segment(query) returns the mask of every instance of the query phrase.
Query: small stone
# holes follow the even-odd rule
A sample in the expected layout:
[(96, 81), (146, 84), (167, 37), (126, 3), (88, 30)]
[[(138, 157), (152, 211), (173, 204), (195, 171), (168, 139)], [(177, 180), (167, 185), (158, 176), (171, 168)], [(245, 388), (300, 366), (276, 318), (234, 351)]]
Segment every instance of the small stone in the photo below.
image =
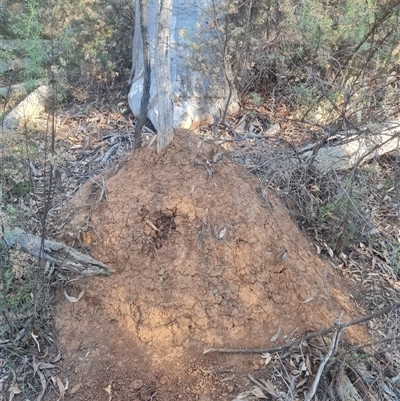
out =
[(232, 385), (228, 385), (227, 387), (227, 391), (230, 393), (232, 393), (234, 390), (234, 386)]
[(221, 304), (223, 300), (223, 297), (220, 295), (216, 295), (215, 298), (214, 303), (217, 304)]
[(143, 381), (139, 379), (132, 381), (132, 388), (135, 390), (137, 390), (143, 387)]

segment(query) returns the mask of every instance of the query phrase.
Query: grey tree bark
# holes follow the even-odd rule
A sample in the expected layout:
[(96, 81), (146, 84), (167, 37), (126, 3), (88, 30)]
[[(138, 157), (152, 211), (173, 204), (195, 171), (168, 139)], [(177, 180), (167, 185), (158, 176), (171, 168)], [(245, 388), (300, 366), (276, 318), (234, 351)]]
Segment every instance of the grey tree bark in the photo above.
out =
[(143, 88), (139, 111), (134, 134), (134, 148), (140, 147), (141, 143), (141, 136), (142, 130), (147, 118), (150, 97), (151, 77), (150, 54), (150, 50), (147, 17), (147, 0), (136, 0), (136, 18), (139, 18), (140, 32), (142, 40), (143, 73)]
[[(204, 0), (200, 2), (192, 2), (188, 0), (174, 0), (171, 8), (171, 0), (148, 0), (147, 7), (148, 28), (150, 47), (151, 79), (150, 98), (148, 116), (157, 130), (164, 129), (168, 117), (166, 113), (173, 103), (173, 128), (190, 128), (205, 122), (212, 122), (216, 116), (222, 117), (229, 99), (228, 115), (238, 109), (236, 90), (228, 84), (227, 78), (230, 72), (226, 70), (225, 54), (220, 39), (223, 34), (225, 17), (224, 12), (228, 0)], [(138, 115), (143, 91), (144, 71), (143, 64), (143, 39), (136, 19), (133, 46), (133, 68), (135, 72), (128, 98), (130, 107), (134, 115)], [(170, 40), (164, 35), (170, 25)], [(169, 58), (170, 68), (164, 61)], [(169, 55), (164, 51), (169, 47)], [(170, 90), (171, 96), (169, 101), (168, 94)], [(166, 12), (170, 6), (170, 13)]]
[(159, 0), (159, 13), (157, 37), (155, 48), (155, 68), (156, 82), (158, 89), (158, 122), (157, 145), (157, 151), (159, 152), (165, 148), (173, 140), (173, 109), (171, 81), (170, 66), (170, 31), (172, 11), (172, 0)]

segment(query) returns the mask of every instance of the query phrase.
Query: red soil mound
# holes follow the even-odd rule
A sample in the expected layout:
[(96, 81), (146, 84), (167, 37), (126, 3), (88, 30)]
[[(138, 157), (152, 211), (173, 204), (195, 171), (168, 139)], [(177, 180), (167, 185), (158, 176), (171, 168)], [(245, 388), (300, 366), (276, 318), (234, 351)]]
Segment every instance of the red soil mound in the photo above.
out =
[[(117, 173), (106, 180), (103, 191), (91, 182), (85, 185), (72, 201), (69, 209), (75, 216), (69, 224), (69, 231), (79, 234), (95, 258), (115, 269), (116, 273), (109, 278), (79, 279), (69, 291), (85, 289), (85, 296), (77, 303), (64, 302), (58, 309), (57, 318), (66, 371), (71, 388), (78, 383), (83, 384), (71, 399), (109, 400), (105, 389), (110, 383), (114, 400), (150, 399), (157, 390), (154, 400), (193, 399), (233, 399), (232, 393), (246, 382), (242, 378), (259, 364), (259, 356), (245, 356), (201, 355), (204, 349), (210, 347), (267, 347), (281, 343), (296, 330), (295, 338), (307, 331), (330, 327), (343, 310), (349, 319), (352, 306), (345, 288), (328, 265), (319, 259), (272, 193), (261, 188), (257, 179), (219, 153), (221, 151), (186, 132), (180, 132), (165, 154), (157, 155), (153, 147), (142, 149), (134, 154)], [(228, 365), (236, 374), (235, 379), (222, 383), (203, 373), (200, 369)], [(280, 336), (273, 344), (269, 341), (278, 331)], [(360, 333), (353, 329), (353, 337)], [(280, 255), (286, 249), (287, 257)]]

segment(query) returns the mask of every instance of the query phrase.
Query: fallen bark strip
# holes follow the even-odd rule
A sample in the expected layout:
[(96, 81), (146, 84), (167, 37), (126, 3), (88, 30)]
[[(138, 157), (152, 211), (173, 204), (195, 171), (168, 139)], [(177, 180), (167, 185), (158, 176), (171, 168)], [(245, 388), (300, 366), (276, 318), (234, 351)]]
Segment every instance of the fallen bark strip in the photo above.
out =
[(342, 330), (346, 329), (348, 327), (362, 323), (363, 323), (377, 317), (384, 315), (397, 308), (400, 307), (400, 303), (396, 303), (398, 304), (388, 306), (379, 311), (373, 313), (359, 318), (349, 322), (341, 324), (336, 324), (329, 328), (318, 331), (312, 332), (300, 338), (278, 346), (268, 348), (260, 349), (254, 349), (238, 348), (234, 349), (224, 348), (209, 348), (204, 350), (203, 354), (214, 353), (244, 354), (258, 354), (278, 352), (299, 344), (311, 338), (322, 336), (335, 331)]
[(297, 150), (305, 160), (312, 160), (317, 169), (324, 173), (334, 170), (347, 170), (360, 165), (372, 159), (395, 151), (399, 149), (400, 141), (400, 120), (395, 120), (383, 125), (380, 133), (365, 133), (355, 134), (343, 143), (337, 145), (335, 144), (329, 146), (330, 139), (325, 140), (328, 145), (323, 146), (319, 143), (309, 145)]
[(26, 252), (36, 257), (40, 256), (44, 259), (64, 269), (86, 276), (102, 275), (106, 276), (110, 276), (114, 271), (104, 264), (62, 243), (50, 240), (45, 240), (43, 252), (40, 252), (42, 242), (41, 238), (32, 234), (28, 233), (17, 227), (12, 229), (5, 227), (3, 238), (8, 247), (14, 247), (18, 245)]
[(33, 61), (26, 57), (24, 58), (11, 61), (6, 61), (0, 60), (0, 74), (11, 71), (15, 71), (23, 69), (28, 69), (32, 67), (33, 65)]
[(37, 80), (30, 81), (18, 84), (2, 87), (0, 87), (0, 97), (5, 97), (10, 95), (11, 94), (18, 96), (19, 95), (25, 95), (27, 91), (25, 90), (28, 86), (33, 88), (43, 84), (44, 80), (37, 79)]
[(34, 119), (39, 113), (45, 109), (45, 104), (49, 94), (49, 89), (47, 85), (42, 85), (36, 89), (28, 96), (15, 107), (11, 112), (7, 114), (3, 121), (2, 126), (5, 129), (9, 129), (14, 127), (25, 120)]

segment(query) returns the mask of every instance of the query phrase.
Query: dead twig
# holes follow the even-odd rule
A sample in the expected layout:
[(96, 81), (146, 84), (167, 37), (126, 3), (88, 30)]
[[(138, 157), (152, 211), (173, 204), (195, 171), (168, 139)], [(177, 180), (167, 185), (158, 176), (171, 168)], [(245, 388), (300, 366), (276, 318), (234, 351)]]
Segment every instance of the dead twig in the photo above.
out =
[(346, 323), (340, 324), (336, 324), (329, 328), (309, 333), (306, 335), (296, 340), (274, 347), (267, 348), (261, 349), (256, 348), (254, 349), (238, 348), (234, 349), (224, 348), (209, 348), (204, 350), (203, 354), (214, 353), (246, 354), (261, 354), (266, 353), (279, 352), (286, 349), (299, 344), (311, 338), (325, 335), (338, 330), (344, 330), (348, 327), (366, 322), (380, 316), (384, 315), (397, 308), (400, 307), (400, 303), (396, 303), (398, 304), (388, 306), (379, 311), (373, 313), (359, 318)]
[(275, 399), (278, 400), (282, 401), (283, 400), (281, 396), (269, 390), (261, 381), (257, 380), (254, 378), (249, 374), (248, 376), (250, 380), (262, 389), (262, 390)]
[(105, 195), (107, 199), (107, 195), (105, 187), (104, 177), (102, 175), (101, 179), (102, 177), (102, 187), (101, 187), (102, 189), (99, 200), (99, 202), (101, 202), (104, 195)]
[(101, 165), (105, 164), (113, 154), (120, 146), (121, 145), (119, 141), (117, 143), (110, 147), (110, 148), (105, 154), (102, 159), (101, 158), (100, 165)]
[(146, 219), (145, 222), (147, 224), (154, 230), (157, 232), (161, 232), (150, 220)]
[(107, 195), (105, 185), (104, 177), (102, 175), (102, 184), (97, 183), (92, 177), (89, 177), (91, 181), (95, 184), (100, 188), (101, 188), (101, 193), (99, 198), (99, 202), (101, 202), (103, 198), (104, 194), (107, 200)]
[(308, 393), (307, 393), (305, 398), (304, 401), (311, 401), (314, 396), (317, 389), (324, 369), (326, 365), (331, 357), (336, 346), (341, 333), (345, 329), (340, 329), (335, 331), (332, 337), (331, 343), (327, 354), (320, 364), (318, 371), (316, 375), (312, 386)]
[(87, 277), (97, 275), (110, 276), (114, 271), (104, 264), (92, 258), (88, 255), (79, 252), (63, 243), (50, 240), (46, 240), (32, 234), (28, 233), (17, 227), (12, 228), (8, 227), (4, 227), (3, 237), (8, 247), (14, 247), (18, 245), (22, 250), (36, 257), (39, 257), (62, 268), (75, 273), (81, 274)]

